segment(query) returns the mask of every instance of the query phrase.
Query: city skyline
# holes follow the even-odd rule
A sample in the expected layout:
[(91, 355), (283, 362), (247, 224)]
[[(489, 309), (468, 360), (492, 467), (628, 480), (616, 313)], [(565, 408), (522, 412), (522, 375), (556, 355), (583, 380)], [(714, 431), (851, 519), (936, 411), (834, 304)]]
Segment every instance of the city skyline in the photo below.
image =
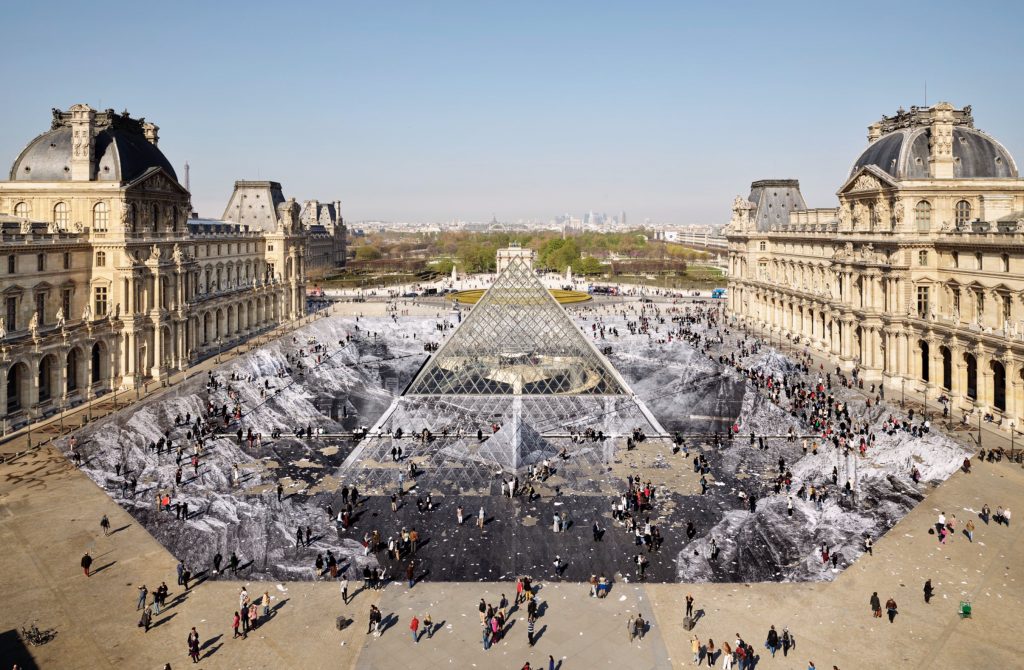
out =
[[(28, 31), (11, 31), (8, 82), (18, 93), (1, 112), (0, 156), (12, 163), (55, 106), (64, 110), (77, 103), (128, 111), (161, 126), (161, 146), (179, 174), (189, 162), (194, 205), (202, 216), (219, 218), (236, 179), (280, 181), (289, 197), (341, 201), (346, 220), (487, 221), (496, 210), (508, 221), (551, 219), (539, 213), (572, 211), (637, 212), (632, 222), (723, 223), (731, 216), (727, 205), (755, 179), (798, 178), (810, 208), (835, 206), (835, 187), (865, 144), (868, 124), (903, 107), (926, 102), (973, 106), (978, 128), (1002, 139), (1012, 155), (1024, 151), (1024, 133), (1013, 115), (1022, 95), (1005, 86), (1006, 64), (1019, 61), (1022, 51), (1012, 33), (1019, 7), (980, 6), (974, 10), (989, 34), (986, 51), (965, 50), (954, 59), (893, 59), (893, 44), (911, 46), (903, 26), (913, 24), (936, 45), (963, 39), (951, 3), (937, 3), (928, 10), (870, 3), (854, 16), (838, 8), (790, 4), (790, 12), (753, 5), (735, 19), (735, 9), (655, 4), (639, 8), (600, 3), (524, 4), (482, 7), (471, 3), (381, 6), (298, 4), (290, 12), (332, 29), (308, 39), (282, 39), (263, 3), (242, 14), (229, 7), (188, 3), (177, 9), (143, 6), (130, 13), (97, 14), (72, 3), (8, 8), (12, 24), (34, 25), (56, 10), (67, 20), (47, 23), (51, 42), (73, 42), (81, 35), (117, 34), (122, 54), (161, 54), (168, 58), (159, 66), (150, 58), (118, 58), (115, 66), (81, 67), (68, 79), (66, 57), (60, 50), (35, 50)], [(580, 38), (566, 49), (567, 35)]]

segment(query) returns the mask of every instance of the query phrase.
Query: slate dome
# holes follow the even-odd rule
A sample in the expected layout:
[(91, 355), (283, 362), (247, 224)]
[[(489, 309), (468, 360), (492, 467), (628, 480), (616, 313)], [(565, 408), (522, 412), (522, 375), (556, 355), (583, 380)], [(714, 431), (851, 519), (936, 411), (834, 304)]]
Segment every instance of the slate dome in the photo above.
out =
[[(929, 179), (929, 141), (931, 130), (928, 126), (912, 125), (911, 127), (897, 128), (884, 133), (880, 138), (869, 144), (855, 160), (847, 178), (851, 178), (865, 165), (874, 165), (897, 179)], [(1016, 179), (1018, 174), (1015, 162), (1005, 147), (991, 136), (968, 125), (955, 125), (952, 131), (953, 175), (954, 179)]]
[[(156, 145), (147, 139), (143, 126), (144, 119), (131, 119), (127, 113), (119, 114), (109, 109), (96, 114), (94, 138), (95, 176), (96, 181), (130, 182), (154, 167), (160, 167), (177, 182), (176, 174), (169, 161)], [(50, 130), (33, 139), (14, 162), (10, 172), (10, 181), (71, 181), (72, 133), (67, 113), (54, 110), (54, 119)]]

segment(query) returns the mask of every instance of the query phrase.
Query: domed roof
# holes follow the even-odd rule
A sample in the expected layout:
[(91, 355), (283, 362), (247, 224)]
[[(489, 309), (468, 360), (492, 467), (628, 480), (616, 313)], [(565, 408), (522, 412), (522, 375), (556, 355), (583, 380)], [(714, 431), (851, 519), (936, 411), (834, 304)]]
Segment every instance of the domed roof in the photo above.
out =
[[(170, 163), (159, 148), (145, 136), (141, 119), (130, 119), (126, 113), (119, 115), (112, 110), (97, 113), (94, 128), (94, 152), (96, 167), (95, 180), (114, 182), (130, 182), (153, 167), (161, 168), (176, 181), (177, 177)], [(33, 139), (15, 161), (10, 172), (10, 181), (71, 181), (72, 129), (65, 113), (55, 110), (51, 130)]]
[[(854, 162), (848, 175), (849, 180), (865, 165), (874, 165), (897, 179), (929, 179), (929, 143), (931, 128), (928, 118), (929, 109), (912, 108), (910, 114), (900, 110), (895, 117), (887, 117), (871, 127), (872, 132), (884, 133), (865, 148)], [(1019, 175), (1013, 158), (1001, 144), (989, 135), (973, 127), (973, 119), (970, 115), (970, 106), (962, 110), (954, 110), (952, 132), (953, 178), (958, 179), (1014, 179)]]

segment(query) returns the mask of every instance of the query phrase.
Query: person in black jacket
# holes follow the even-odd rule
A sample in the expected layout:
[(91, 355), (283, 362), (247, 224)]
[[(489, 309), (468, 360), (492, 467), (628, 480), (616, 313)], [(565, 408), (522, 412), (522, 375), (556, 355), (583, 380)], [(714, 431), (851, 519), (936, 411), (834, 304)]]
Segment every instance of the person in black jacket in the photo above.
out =
[(774, 658), (776, 651), (779, 646), (779, 636), (775, 629), (774, 625), (772, 625), (768, 633), (766, 645), (770, 651), (773, 658)]
[(92, 558), (87, 551), (81, 560), (81, 567), (83, 568), (85, 576), (88, 577), (90, 576), (90, 569), (92, 562)]

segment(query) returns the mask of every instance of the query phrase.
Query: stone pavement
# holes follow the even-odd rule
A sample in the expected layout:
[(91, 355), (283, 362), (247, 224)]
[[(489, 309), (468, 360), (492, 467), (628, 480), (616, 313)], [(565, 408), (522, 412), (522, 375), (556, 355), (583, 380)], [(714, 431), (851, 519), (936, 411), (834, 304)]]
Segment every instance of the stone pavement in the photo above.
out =
[[(957, 515), (961, 527), (984, 503), (1024, 511), (1024, 473), (1017, 465), (976, 463), (972, 474), (956, 474), (876, 544), (873, 556), (864, 556), (830, 584), (768, 584), (616, 585), (608, 599), (590, 599), (586, 585), (542, 582), (539, 596), (546, 605), (536, 627), (540, 638), (532, 651), (525, 646), (525, 622), (517, 612), (507, 638), (487, 652), (482, 651), (476, 605), (481, 596), (496, 604), (501, 590), (511, 596), (515, 585), (419, 583), (411, 590), (398, 581), (380, 593), (360, 593), (348, 607), (342, 605), (337, 584), (316, 583), (251, 583), (253, 598), (269, 588), (274, 597), (274, 616), (246, 640), (232, 640), (230, 624), (241, 582), (207, 580), (183, 595), (175, 584), (174, 559), (107, 496), (51, 447), (0, 466), (0, 660), (27, 668), (161, 668), (187, 665), (185, 642), (190, 626), (196, 626), (204, 644), (202, 668), (402, 668), (463, 667), (520, 668), (528, 659), (535, 668), (551, 654), (563, 670), (585, 667), (662, 668), (690, 665), (689, 635), (681, 626), (684, 595), (691, 592), (702, 615), (694, 631), (702, 640), (731, 641), (738, 631), (755, 646), (764, 668), (807, 668), (807, 661), (844, 670), (900, 665), (914, 668), (1018, 667), (1013, 628), (1023, 612), (1024, 580), (1017, 579), (1024, 545), (1019, 518), (1008, 528), (978, 521), (973, 544), (960, 533), (944, 548), (927, 531), (940, 511)], [(162, 579), (170, 586), (169, 604), (148, 634), (137, 627), (137, 586), (144, 583), (154, 590)], [(789, 658), (769, 659), (762, 643), (770, 625), (788, 625), (798, 644)], [(57, 638), (43, 647), (23, 648), (13, 633), (30, 622), (57, 630)], [(868, 602), (872, 590), (897, 600), (900, 613), (894, 624), (871, 618)], [(378, 639), (365, 637), (366, 611), (376, 601), (395, 623)], [(428, 612), (440, 630), (415, 646), (408, 628), (411, 614)], [(646, 640), (629, 647), (624, 621), (638, 610), (652, 623)], [(956, 614), (958, 601), (968, 598), (974, 603), (974, 619), (960, 620)], [(86, 579), (78, 565), (93, 542), (93, 576)], [(923, 604), (921, 588), (930, 576), (937, 592), (931, 605)], [(116, 532), (104, 539), (98, 521), (107, 513)], [(341, 614), (356, 622), (341, 632), (335, 630), (334, 619)]]

